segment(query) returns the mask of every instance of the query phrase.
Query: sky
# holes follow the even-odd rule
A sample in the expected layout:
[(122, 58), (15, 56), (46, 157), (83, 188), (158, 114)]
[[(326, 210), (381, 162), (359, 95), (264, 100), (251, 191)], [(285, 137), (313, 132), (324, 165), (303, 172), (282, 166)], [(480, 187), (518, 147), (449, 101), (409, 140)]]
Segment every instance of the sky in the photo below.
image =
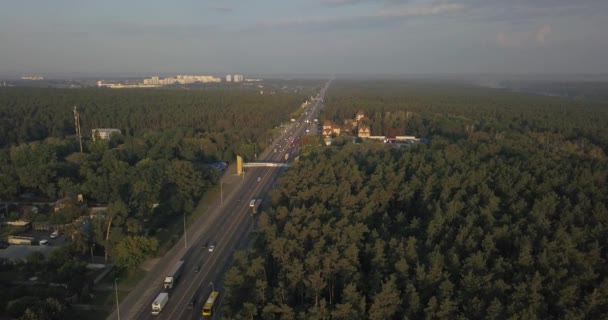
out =
[(239, 0), (161, 0), (97, 1), (85, 0), (2, 0), (0, 15), (0, 76), (43, 75), (82, 75), (115, 74), (141, 76), (160, 74), (399, 74), (608, 74), (608, 0)]

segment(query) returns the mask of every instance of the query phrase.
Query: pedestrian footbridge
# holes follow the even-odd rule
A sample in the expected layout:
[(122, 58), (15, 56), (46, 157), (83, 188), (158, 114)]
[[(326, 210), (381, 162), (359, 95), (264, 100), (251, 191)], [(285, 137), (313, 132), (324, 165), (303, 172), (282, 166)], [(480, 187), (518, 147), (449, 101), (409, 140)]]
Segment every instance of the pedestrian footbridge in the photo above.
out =
[(248, 163), (243, 163), (243, 167), (247, 168), (248, 167), (286, 167), (290, 166), (286, 163), (265, 162), (250, 162)]

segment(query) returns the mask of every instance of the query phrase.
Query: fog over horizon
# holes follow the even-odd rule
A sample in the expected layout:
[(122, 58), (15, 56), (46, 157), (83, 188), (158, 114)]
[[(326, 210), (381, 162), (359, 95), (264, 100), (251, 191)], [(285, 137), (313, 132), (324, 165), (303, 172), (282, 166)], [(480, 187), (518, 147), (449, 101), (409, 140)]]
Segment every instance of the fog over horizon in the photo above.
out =
[(563, 0), (512, 1), (486, 0), (300, 0), (287, 2), (272, 0), (261, 3), (243, 3), (239, 1), (181, 1), (177, 4), (157, 1), (123, 3), (115, 0), (86, 3), (72, 0), (44, 1), (25, 1), (7, 0), (0, 14), (0, 78), (34, 75), (63, 78), (106, 76), (130, 77), (183, 74), (308, 75), (384, 75), (407, 78), (413, 76), (448, 78), (460, 75), (491, 77), (499, 75), (514, 77), (521, 75), (536, 75), (550, 78), (554, 75), (574, 75), (584, 79), (605, 79), (608, 72), (608, 38), (604, 34), (608, 21), (608, 1), (594, 0), (569, 1)]

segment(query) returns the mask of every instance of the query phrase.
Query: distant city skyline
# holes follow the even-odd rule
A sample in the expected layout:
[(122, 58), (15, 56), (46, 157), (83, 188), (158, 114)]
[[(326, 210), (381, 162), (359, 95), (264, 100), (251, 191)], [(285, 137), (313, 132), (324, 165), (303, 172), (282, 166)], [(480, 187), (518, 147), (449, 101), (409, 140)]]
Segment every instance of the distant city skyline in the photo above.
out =
[(508, 0), (306, 0), (253, 2), (197, 0), (186, 0), (175, 3), (163, 1), (116, 1), (90, 2), (70, 0), (32, 1), (5, 0), (0, 15), (0, 77), (42, 76), (47, 77), (77, 77), (115, 75), (138, 77), (173, 74), (209, 74), (225, 76), (237, 70), (243, 74), (509, 74), (608, 74), (608, 37), (604, 36), (608, 23), (608, 0)]

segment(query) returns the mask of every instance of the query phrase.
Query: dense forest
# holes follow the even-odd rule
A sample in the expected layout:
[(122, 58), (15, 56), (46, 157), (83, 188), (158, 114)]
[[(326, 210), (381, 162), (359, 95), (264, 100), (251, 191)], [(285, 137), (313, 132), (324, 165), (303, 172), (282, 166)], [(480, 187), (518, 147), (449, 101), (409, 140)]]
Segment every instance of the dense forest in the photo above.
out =
[[(76, 251), (84, 253), (97, 243), (97, 250), (105, 247), (106, 253), (115, 257), (125, 267), (137, 267), (140, 257), (133, 261), (128, 250), (120, 251), (122, 245), (136, 244), (141, 252), (153, 252), (158, 245), (138, 236), (142, 234), (155, 235), (158, 228), (164, 229), (173, 218), (193, 211), (201, 195), (215, 185), (220, 173), (206, 164), (216, 161), (232, 161), (237, 153), (249, 159), (253, 158), (254, 150), (261, 150), (273, 138), (273, 128), (288, 120), (306, 98), (308, 93), (280, 93), (260, 95), (258, 91), (239, 88), (230, 89), (186, 90), (103, 90), (97, 89), (69, 90), (26, 88), (0, 88), (1, 139), (4, 147), (0, 151), (0, 199), (24, 202), (53, 202), (59, 198), (81, 194), (89, 205), (107, 207), (108, 222), (93, 219), (89, 232), (82, 232), (81, 228), (75, 227), (70, 232)], [(44, 208), (37, 215), (30, 212), (19, 213), (13, 206), (8, 219), (50, 223), (67, 227), (84, 213), (80, 205), (72, 196), (56, 213)], [(91, 129), (98, 127), (118, 128), (124, 134), (112, 136), (111, 140), (91, 139)], [(81, 116), (84, 152), (80, 153), (80, 146), (74, 134), (73, 105), (78, 105)], [(121, 260), (120, 253), (128, 259)], [(109, 232), (111, 226), (115, 231)]]
[(539, 94), (561, 96), (575, 98), (580, 98), (608, 102), (608, 82), (596, 80), (578, 81), (534, 81), (530, 80), (526, 81), (522, 80), (509, 80), (507, 81), (501, 81), (499, 85), (512, 90)]
[[(174, 128), (189, 128), (201, 133), (225, 135), (252, 143), (262, 139), (270, 128), (289, 118), (289, 114), (294, 111), (294, 107), (302, 103), (313, 90), (300, 90), (298, 94), (277, 92), (271, 95), (260, 95), (257, 90), (236, 88), (232, 89), (186, 90), (167, 90), (131, 89), (123, 90), (101, 89), (76, 89), (0, 88), (0, 146), (7, 146), (55, 137), (61, 138), (75, 135), (73, 108), (77, 106), (81, 115), (82, 132), (88, 136), (92, 128), (119, 128), (126, 136), (142, 136), (147, 133)], [(230, 148), (238, 148), (241, 143), (230, 143)]]
[(430, 142), (404, 147), (370, 141), (327, 147), (308, 147), (273, 189), (271, 207), (261, 215), (255, 247), (235, 255), (234, 263), (225, 278), (226, 288), (223, 316), (230, 319), (601, 319), (608, 317), (607, 249), (608, 245), (608, 164), (606, 153), (608, 115), (606, 105), (475, 88), (405, 83), (381, 84), (336, 82), (327, 95), (324, 118), (339, 122), (363, 109), (377, 134), (413, 134), (430, 138)]
[[(103, 90), (93, 89), (71, 90), (21, 88), (0, 88), (0, 95), (0, 145), (5, 146), (0, 152), (0, 198), (10, 198), (27, 190), (52, 198), (79, 189), (91, 198), (104, 202), (116, 197), (112, 192), (121, 190), (99, 190), (105, 183), (93, 180), (109, 176), (127, 176), (117, 171), (131, 166), (152, 167), (156, 161), (182, 161), (197, 162), (232, 161), (237, 153), (252, 159), (255, 149), (260, 150), (268, 144), (273, 136), (272, 128), (289, 118), (306, 96), (302, 94), (259, 95), (257, 91), (245, 89), (192, 91), (180, 90)], [(91, 141), (91, 128), (119, 128), (123, 134), (110, 141)], [(81, 155), (75, 135), (73, 109), (75, 105), (79, 107), (85, 152)], [(161, 168), (169, 168), (166, 163)]]
[[(258, 90), (236, 87), (205, 88), (201, 90), (141, 90), (0, 88), (0, 199), (11, 204), (0, 212), (0, 222), (21, 220), (49, 225), (65, 234), (69, 245), (53, 252), (46, 260), (38, 251), (30, 254), (25, 261), (12, 264), (0, 263), (0, 312), (23, 319), (58, 319), (67, 317), (65, 300), (77, 296), (80, 302), (89, 302), (90, 284), (85, 266), (89, 253), (111, 257), (118, 271), (135, 270), (146, 258), (157, 254), (162, 245), (168, 247), (180, 236), (170, 232), (172, 224), (193, 212), (200, 197), (216, 184), (220, 173), (207, 164), (218, 161), (232, 162), (237, 153), (250, 160), (271, 141), (278, 125), (289, 120), (318, 84), (310, 82), (307, 86), (300, 84), (293, 90), (275, 90), (270, 94), (261, 95)], [(98, 127), (121, 129), (121, 134), (113, 135), (110, 140), (92, 139), (91, 130)], [(73, 106), (78, 106), (83, 137), (83, 153), (75, 134)], [(21, 285), (33, 276), (44, 283), (64, 283), (62, 288), (30, 287)], [(102, 207), (105, 219), (99, 219), (88, 215), (87, 207)], [(24, 228), (3, 226), (1, 235), (20, 234)], [(39, 203), (51, 203), (62, 198), (61, 206), (57, 209)], [(85, 205), (78, 203), (76, 194), (83, 194)], [(35, 202), (37, 211), (23, 209)]]
[(538, 139), (542, 145), (556, 145), (568, 142), (580, 149), (596, 146), (608, 153), (608, 127), (605, 122), (608, 117), (608, 103), (603, 103), (527, 94), (519, 94), (501, 90), (478, 88), (454, 84), (383, 81), (369, 83), (341, 81), (333, 84), (327, 95), (323, 118), (339, 123), (348, 118), (354, 118), (356, 112), (360, 110), (365, 111), (373, 135), (393, 136), (406, 134), (427, 137), (438, 135), (451, 139), (471, 138), (480, 139), (507, 135), (524, 134), (526, 138)]

